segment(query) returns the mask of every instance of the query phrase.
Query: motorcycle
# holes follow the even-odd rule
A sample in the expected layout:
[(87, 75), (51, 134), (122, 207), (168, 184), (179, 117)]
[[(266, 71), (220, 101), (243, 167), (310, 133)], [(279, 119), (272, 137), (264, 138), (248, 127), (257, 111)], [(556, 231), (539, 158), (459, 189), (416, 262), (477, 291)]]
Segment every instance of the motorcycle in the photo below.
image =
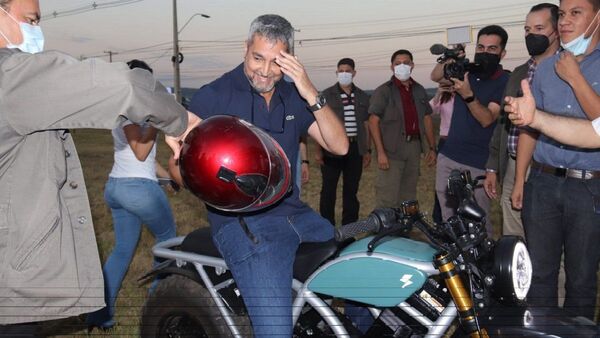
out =
[[(455, 215), (442, 224), (433, 224), (425, 218), (416, 201), (405, 201), (400, 208), (376, 209), (364, 220), (346, 225), (336, 230), (336, 239), (323, 243), (303, 243), (297, 251), (292, 288), (294, 294), (293, 309), (294, 337), (443, 337), (454, 336), (487, 337), (491, 336), (588, 337), (600, 336), (600, 331), (593, 321), (579, 317), (571, 317), (560, 308), (535, 308), (527, 306), (526, 297), (531, 281), (532, 268), (527, 249), (522, 239), (516, 236), (505, 236), (496, 241), (488, 238), (485, 229), (485, 213), (474, 200), (473, 191), (477, 183), (468, 172), (453, 171), (448, 180), (448, 190), (460, 203)], [(142, 337), (252, 337), (251, 325), (245, 310), (243, 300), (227, 267), (213, 243), (209, 229), (203, 228), (186, 235), (157, 244), (153, 249), (154, 257), (165, 260), (140, 279), (145, 282), (157, 278), (162, 279), (146, 302), (142, 311), (140, 330)], [(375, 321), (366, 333), (359, 331), (350, 319), (345, 316), (339, 305), (340, 300), (366, 308)], [(408, 233), (416, 227), (428, 240), (420, 241), (407, 238)], [(368, 234), (357, 241), (353, 238)]]

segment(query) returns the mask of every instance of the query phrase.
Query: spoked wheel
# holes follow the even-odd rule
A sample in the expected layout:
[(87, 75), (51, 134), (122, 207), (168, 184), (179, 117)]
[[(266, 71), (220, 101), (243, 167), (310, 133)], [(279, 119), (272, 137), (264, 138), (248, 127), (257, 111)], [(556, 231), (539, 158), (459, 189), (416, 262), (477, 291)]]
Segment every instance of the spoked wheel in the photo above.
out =
[(159, 325), (158, 336), (161, 337), (175, 338), (180, 337), (189, 337), (208, 338), (208, 336), (200, 323), (192, 317), (191, 317), (186, 313), (182, 312), (180, 313), (174, 313), (162, 319)]
[[(161, 281), (155, 291), (145, 303), (142, 313), (140, 333), (142, 337), (168, 337), (172, 338), (187, 337), (233, 337), (231, 332), (214, 301), (207, 290), (200, 284), (186, 277), (176, 275), (172, 275)], [(243, 337), (252, 337), (252, 332), (250, 322), (246, 316), (232, 315), (233, 322)]]

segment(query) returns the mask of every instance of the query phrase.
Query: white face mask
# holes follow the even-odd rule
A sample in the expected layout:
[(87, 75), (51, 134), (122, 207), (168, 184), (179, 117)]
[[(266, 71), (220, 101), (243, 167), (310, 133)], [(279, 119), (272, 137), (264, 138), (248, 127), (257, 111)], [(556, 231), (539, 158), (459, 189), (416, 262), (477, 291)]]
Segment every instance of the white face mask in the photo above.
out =
[(346, 72), (338, 72), (337, 75), (338, 81), (341, 86), (347, 86), (351, 84), (352, 84), (353, 78), (352, 73)]
[(405, 81), (409, 79), (411, 75), (411, 66), (409, 65), (403, 64), (399, 64), (394, 67), (394, 74), (397, 79), (401, 81)]
[(5, 48), (14, 48), (19, 49), (24, 52), (34, 54), (43, 51), (44, 43), (44, 37), (42, 32), (41, 27), (17, 21), (11, 14), (7, 12), (4, 8), (0, 7), (9, 17), (19, 25), (20, 29), (23, 39), (22, 43), (18, 45), (13, 44), (7, 37), (4, 33), (0, 31), (0, 35), (8, 42)]
[[(593, 23), (593, 22), (586, 28), (585, 32), (573, 40), (567, 43), (563, 43), (561, 40), (561, 47), (577, 56), (584, 54), (588, 48), (591, 41), (599, 26), (597, 25), (591, 35), (587, 38), (585, 38), (585, 35)], [(599, 11), (598, 10), (593, 20), (597, 18)]]

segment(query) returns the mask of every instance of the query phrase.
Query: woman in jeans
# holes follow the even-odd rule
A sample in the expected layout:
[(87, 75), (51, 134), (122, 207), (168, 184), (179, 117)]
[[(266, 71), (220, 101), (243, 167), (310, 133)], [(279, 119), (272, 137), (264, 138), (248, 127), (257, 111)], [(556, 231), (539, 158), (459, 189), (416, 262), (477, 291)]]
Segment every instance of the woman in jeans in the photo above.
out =
[[(143, 224), (147, 225), (155, 237), (157, 243), (175, 237), (175, 222), (166, 195), (158, 183), (156, 172), (158, 165), (155, 160), (156, 148), (155, 142), (157, 130), (149, 125), (137, 125), (126, 121), (112, 131), (114, 143), (114, 164), (105, 187), (105, 201), (111, 209), (115, 238), (115, 245), (103, 268), (105, 287), (105, 297), (106, 307), (88, 315), (87, 319), (88, 329), (91, 330), (95, 327), (105, 330), (115, 326), (114, 318), (116, 298), (124, 277), (135, 252)], [(151, 68), (143, 61), (133, 60), (127, 63), (130, 68), (141, 68), (151, 72)]]

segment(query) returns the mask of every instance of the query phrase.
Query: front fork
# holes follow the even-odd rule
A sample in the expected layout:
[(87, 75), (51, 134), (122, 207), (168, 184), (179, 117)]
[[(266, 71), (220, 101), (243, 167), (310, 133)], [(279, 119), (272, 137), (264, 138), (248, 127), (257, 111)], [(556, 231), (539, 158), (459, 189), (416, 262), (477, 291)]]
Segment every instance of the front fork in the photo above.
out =
[(434, 262), (436, 267), (440, 272), (442, 277), (443, 277), (457, 308), (462, 326), (472, 338), (487, 338), (489, 337), (486, 330), (479, 327), (475, 311), (473, 305), (473, 301), (462, 280), (453, 262), (453, 257), (445, 251), (436, 255)]

